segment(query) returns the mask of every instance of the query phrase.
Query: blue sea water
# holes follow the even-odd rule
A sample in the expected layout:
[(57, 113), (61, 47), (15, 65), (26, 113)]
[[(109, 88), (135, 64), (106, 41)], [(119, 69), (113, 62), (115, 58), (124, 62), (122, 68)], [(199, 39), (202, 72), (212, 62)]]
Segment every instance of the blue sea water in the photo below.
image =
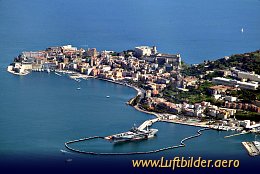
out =
[[(201, 137), (187, 142), (186, 147), (149, 155), (133, 156), (110, 156), (106, 157), (59, 153), (60, 149), (64, 149), (64, 142), (78, 138), (96, 135), (104, 136), (128, 130), (135, 124), (140, 124), (153, 116), (141, 113), (124, 103), (137, 93), (130, 88), (92, 79), (78, 83), (65, 76), (59, 77), (54, 74), (40, 73), (35, 73), (22, 77), (15, 76), (6, 72), (6, 67), (21, 51), (39, 50), (51, 46), (70, 44), (80, 47), (95, 47), (99, 50), (113, 50), (120, 51), (133, 48), (140, 45), (157, 45), (159, 51), (170, 53), (181, 53), (184, 60), (189, 63), (198, 63), (206, 59), (213, 59), (235, 53), (242, 53), (259, 49), (260, 43), (260, 22), (259, 0), (163, 0), (159, 1), (153, 0), (148, 1), (142, 0), (28, 0), (22, 1), (14, 0), (0, 0), (0, 154), (1, 168), (5, 163), (8, 169), (15, 169), (15, 166), (42, 165), (51, 164), (59, 166), (65, 170), (74, 170), (80, 166), (85, 170), (91, 169), (112, 171), (115, 167), (118, 171), (131, 169), (131, 159), (158, 159), (162, 156), (169, 158), (176, 156), (200, 156), (211, 159), (241, 159), (241, 169), (254, 170), (259, 162), (259, 158), (250, 158), (241, 144), (242, 140), (250, 141), (254, 139), (254, 135), (246, 135), (226, 139), (222, 138), (231, 132), (206, 131)], [(111, 144), (100, 141), (91, 142), (74, 145), (84, 150), (114, 152), (143, 151), (179, 144), (180, 140), (187, 136), (194, 135), (199, 128), (165, 123), (156, 123), (153, 127), (159, 129), (158, 136), (152, 140), (115, 146)], [(68, 157), (74, 160), (69, 164), (64, 162)], [(80, 86), (82, 90), (75, 90)], [(244, 28), (243, 34), (240, 29)], [(111, 98), (106, 98), (107, 94)]]
[[(198, 63), (206, 59), (214, 59), (236, 53), (242, 53), (259, 49), (260, 41), (260, 27), (259, 20), (260, 16), (259, 11), (260, 4), (259, 0), (215, 0), (211, 1), (205, 0), (161, 0), (163, 1), (151, 0), (148, 2), (144, 0), (40, 0), (0, 0), (0, 12), (1, 26), (0, 30), (1, 42), (1, 63), (9, 63), (11, 58), (22, 51), (27, 50), (38, 50), (50, 46), (68, 44), (72, 44), (76, 46), (82, 46), (95, 47), (99, 50), (113, 50), (120, 51), (133, 48), (140, 45), (157, 45), (159, 51), (170, 53), (181, 53), (183, 59), (190, 63)], [(241, 34), (241, 28), (245, 31)]]

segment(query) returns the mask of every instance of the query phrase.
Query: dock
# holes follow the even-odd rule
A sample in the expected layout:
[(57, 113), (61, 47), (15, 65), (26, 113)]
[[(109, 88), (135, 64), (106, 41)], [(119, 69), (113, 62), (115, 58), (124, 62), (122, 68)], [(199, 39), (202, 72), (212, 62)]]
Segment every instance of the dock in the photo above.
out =
[(138, 127), (139, 130), (143, 130), (148, 127), (149, 127), (154, 123), (160, 120), (158, 119), (160, 118), (157, 118), (149, 120), (146, 121)]
[(260, 151), (253, 142), (242, 142), (243, 146), (245, 147), (248, 152), (249, 155), (251, 156), (255, 156), (260, 155)]
[(7, 71), (12, 74), (22, 76), (24, 76), (30, 73), (31, 72), (26, 70), (22, 72), (17, 72), (12, 69), (15, 67), (11, 66), (8, 66)]
[(243, 135), (251, 132), (242, 132), (240, 133), (234, 134), (226, 136), (223, 138), (228, 138), (236, 136)]

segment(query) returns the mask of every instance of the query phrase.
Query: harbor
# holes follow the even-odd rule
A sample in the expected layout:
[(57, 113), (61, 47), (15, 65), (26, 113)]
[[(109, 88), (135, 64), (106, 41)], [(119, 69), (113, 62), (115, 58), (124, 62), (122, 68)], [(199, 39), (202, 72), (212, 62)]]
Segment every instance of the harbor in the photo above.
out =
[[(64, 144), (66, 148), (72, 152), (79, 153), (79, 154), (100, 155), (133, 155), (148, 154), (161, 152), (178, 148), (185, 147), (185, 141), (201, 136), (203, 131), (209, 130), (209, 128), (203, 128), (196, 131), (198, 132), (194, 135), (189, 136), (181, 140), (179, 145), (174, 145), (161, 148), (147, 151), (143, 151), (121, 152), (101, 152), (87, 151), (74, 148), (73, 148), (69, 145), (81, 142), (93, 140), (98, 139), (102, 139), (108, 141), (116, 137), (118, 139), (124, 139), (123, 142), (126, 143), (132, 140), (135, 141), (140, 140), (144, 140), (144, 139), (148, 140), (148, 138), (152, 138), (154, 135), (153, 133), (151, 137), (148, 137), (148, 136), (147, 132), (143, 132), (145, 131), (145, 126), (147, 131), (149, 130), (148, 127), (152, 126), (152, 124), (160, 120), (157, 118), (155, 119), (147, 120), (137, 128), (134, 132), (130, 131), (121, 133), (119, 134), (115, 134), (104, 137), (100, 136), (94, 136), (83, 138), (78, 139), (66, 142)], [(141, 133), (141, 138), (136, 138), (138, 139), (133, 138), (133, 133), (138, 136), (140, 137), (140, 131)], [(125, 141), (125, 138), (128, 138), (130, 135), (130, 140)], [(153, 131), (157, 131), (155, 133), (159, 130), (153, 128)], [(147, 137), (143, 137), (142, 135), (147, 135)], [(62, 154), (65, 150), (61, 150)]]
[[(250, 120), (236, 120), (235, 115), (239, 108), (252, 112), (260, 113), (260, 107), (253, 104), (243, 103), (237, 104), (233, 106), (224, 104), (230, 101), (239, 101), (236, 97), (228, 96), (228, 93), (220, 92), (221, 101), (225, 101), (221, 106), (217, 106), (215, 100), (211, 102), (199, 100), (196, 92), (189, 93), (189, 90), (185, 84), (189, 82), (191, 90), (196, 90), (196, 85), (208, 85), (206, 88), (200, 91), (201, 94), (205, 93), (211, 100), (219, 90), (233, 90), (233, 87), (228, 84), (223, 88), (223, 79), (219, 77), (214, 78), (211, 83), (209, 78), (202, 83), (196, 76), (190, 76), (186, 78), (178, 78), (182, 75), (182, 61), (180, 54), (167, 54), (158, 52), (156, 46), (140, 46), (136, 47), (132, 50), (123, 51), (122, 56), (113, 52), (102, 51), (98, 52), (96, 48), (86, 50), (69, 45), (50, 47), (43, 51), (29, 52), (22, 52), (7, 68), (8, 72), (18, 75), (25, 75), (31, 72), (45, 72), (48, 74), (54, 74), (60, 77), (65, 74), (71, 79), (79, 83), (77, 88), (78, 94), (81, 94), (81, 88), (80, 81), (92, 78), (129, 87), (135, 89), (138, 93), (126, 103), (132, 106), (137, 110), (144, 113), (153, 115), (157, 118), (147, 120), (138, 127), (135, 126), (128, 131), (110, 135), (105, 137), (95, 136), (64, 143), (69, 150), (68, 144), (92, 139), (101, 138), (114, 143), (122, 143), (135, 141), (146, 140), (155, 137), (159, 130), (151, 128), (152, 124), (159, 121), (195, 127), (199, 127), (203, 130), (213, 129), (219, 131), (236, 131), (236, 134), (227, 135), (223, 138), (228, 138), (241, 135), (252, 132), (259, 133), (260, 123)], [(185, 101), (192, 95), (197, 99), (189, 103)], [(182, 139), (180, 146), (184, 146), (183, 141), (198, 136), (196, 135)], [(241, 89), (246, 89), (253, 86), (247, 82)], [(252, 90), (258, 89), (258, 84), (254, 84)], [(234, 70), (237, 74), (246, 72)], [(167, 147), (162, 149), (172, 149), (174, 147)], [(242, 84), (242, 82), (233, 81), (237, 83)], [(107, 94), (105, 98), (111, 98)], [(159, 148), (156, 152), (163, 150)], [(148, 57), (150, 61), (145, 61)], [(157, 59), (161, 59), (160, 64)], [(186, 99), (181, 97), (186, 95)], [(171, 73), (175, 73), (174, 77)], [(254, 76), (253, 72), (250, 76)], [(70, 150), (77, 152), (77, 150)], [(171, 64), (168, 64), (170, 60)], [(154, 68), (156, 62), (156, 68)]]
[[(87, 152), (71, 148), (68, 144), (95, 139), (102, 139), (111, 141), (115, 143), (120, 143), (124, 142), (133, 141), (147, 140), (155, 136), (158, 130), (156, 129), (148, 129), (148, 127), (151, 127), (153, 123), (160, 121), (170, 123), (180, 124), (189, 126), (200, 127), (204, 130), (212, 129), (225, 131), (232, 130), (240, 132), (241, 133), (237, 133), (225, 136), (224, 138), (230, 138), (234, 136), (237, 136), (245, 134), (250, 133), (249, 131), (243, 131), (243, 127), (235, 127), (237, 128), (227, 126), (219, 125), (210, 125), (208, 120), (203, 122), (195, 118), (191, 118), (183, 116), (179, 116), (172, 114), (167, 114), (151, 112), (147, 111), (142, 108), (137, 104), (134, 108), (142, 112), (149, 114), (155, 115), (156, 117), (155, 119), (151, 119), (146, 121), (137, 128), (129, 131), (117, 134), (110, 135), (105, 137), (96, 136), (92, 137), (84, 138), (74, 141), (70, 141), (65, 143), (65, 147), (70, 150), (75, 152), (87, 154), (116, 155), (142, 154), (153, 153), (180, 147), (184, 147), (186, 145), (182, 143), (187, 140), (196, 137), (198, 135), (185, 138), (182, 140), (180, 145), (176, 146), (171, 146), (160, 149), (157, 149), (153, 151), (143, 152), (118, 153), (105, 153)], [(62, 76), (63, 74), (67, 74), (69, 78), (77, 82), (81, 82), (81, 79), (87, 80), (89, 78), (93, 78), (93, 76), (84, 75), (74, 71), (60, 70), (48, 71), (46, 70), (36, 71), (37, 72), (42, 72), (53, 73), (58, 76)], [(143, 89), (137, 87), (124, 82), (107, 79), (102, 78), (94, 77), (96, 79), (105, 81), (133, 88), (137, 91), (137, 95), (128, 102), (129, 105), (137, 96), (144, 96), (145, 92)], [(251, 156), (258, 155), (259, 153), (253, 145), (249, 143), (242, 143), (246, 148)], [(79, 86), (76, 90), (80, 90)]]

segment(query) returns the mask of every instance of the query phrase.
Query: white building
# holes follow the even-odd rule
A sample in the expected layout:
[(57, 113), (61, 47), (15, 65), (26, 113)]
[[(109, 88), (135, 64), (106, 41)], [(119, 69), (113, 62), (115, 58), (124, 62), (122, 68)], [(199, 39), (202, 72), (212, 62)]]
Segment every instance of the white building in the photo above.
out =
[(225, 101), (234, 102), (237, 100), (237, 97), (229, 96), (225, 96)]
[(26, 70), (32, 70), (32, 63), (30, 62), (22, 62), (21, 67), (21, 69)]
[(138, 46), (140, 47), (135, 47), (135, 56), (138, 57), (147, 56), (151, 56), (152, 54), (156, 54), (157, 52), (157, 50), (155, 46), (151, 47), (147, 46)]
[(229, 79), (221, 77), (215, 77), (217, 78), (213, 78), (212, 81), (215, 84), (229, 86), (238, 87), (242, 89), (256, 90), (258, 87), (258, 83), (253, 83), (243, 82), (231, 79)]
[(110, 71), (111, 70), (111, 66), (105, 65), (101, 68), (105, 71)]
[(245, 121), (241, 121), (240, 124), (242, 126), (246, 128), (250, 127), (250, 120), (243, 120)]
[(221, 94), (215, 94), (213, 95), (216, 100), (220, 99), (221, 98)]
[(62, 46), (62, 49), (65, 51), (63, 52), (70, 51), (77, 51), (77, 47), (72, 47), (72, 45), (64, 45), (66, 46)]
[(256, 72), (251, 72), (253, 73), (239, 71), (238, 74), (238, 78), (243, 79), (248, 79), (252, 81), (260, 82), (260, 75), (256, 74), (254, 73)]
[(87, 68), (85, 73), (88, 75), (90, 75), (93, 69), (94, 68)]
[(243, 82), (237, 81), (237, 84), (239, 88), (252, 90), (256, 90), (258, 87), (258, 83), (253, 83)]
[(34, 51), (36, 52), (31, 51), (29, 52), (22, 52), (22, 57), (25, 58), (29, 58), (40, 57), (44, 57), (45, 55), (45, 53), (41, 51)]

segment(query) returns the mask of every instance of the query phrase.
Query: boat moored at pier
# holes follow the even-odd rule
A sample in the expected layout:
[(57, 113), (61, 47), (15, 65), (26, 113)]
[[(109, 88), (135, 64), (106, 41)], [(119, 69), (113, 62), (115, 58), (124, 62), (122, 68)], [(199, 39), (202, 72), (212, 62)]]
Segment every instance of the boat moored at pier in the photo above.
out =
[(151, 129), (147, 127), (146, 129), (140, 129), (134, 126), (133, 128), (126, 132), (121, 133), (105, 137), (105, 139), (109, 140), (110, 141), (115, 143), (124, 142), (135, 141), (139, 140), (143, 140), (151, 138), (155, 136), (158, 131), (158, 129)]

